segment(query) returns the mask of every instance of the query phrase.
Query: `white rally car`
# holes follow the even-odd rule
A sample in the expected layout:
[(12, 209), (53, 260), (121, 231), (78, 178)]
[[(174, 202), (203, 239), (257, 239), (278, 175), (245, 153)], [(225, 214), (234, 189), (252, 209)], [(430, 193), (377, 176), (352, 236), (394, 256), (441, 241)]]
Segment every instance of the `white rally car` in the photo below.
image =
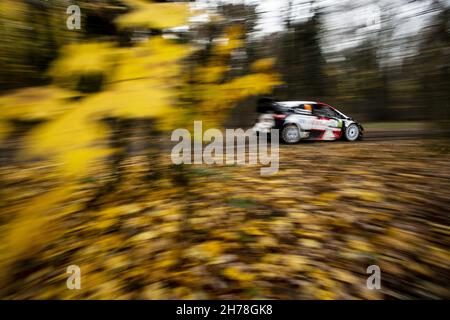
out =
[(271, 129), (275, 128), (280, 130), (281, 134), (281, 138), (285, 143), (292, 144), (299, 142), (301, 140), (337, 140), (343, 138), (349, 141), (354, 141), (362, 138), (364, 129), (360, 124), (328, 104), (310, 101), (275, 101), (267, 99), (263, 99), (258, 102), (258, 108), (259, 118), (252, 130), (258, 134), (263, 133), (269, 133)]

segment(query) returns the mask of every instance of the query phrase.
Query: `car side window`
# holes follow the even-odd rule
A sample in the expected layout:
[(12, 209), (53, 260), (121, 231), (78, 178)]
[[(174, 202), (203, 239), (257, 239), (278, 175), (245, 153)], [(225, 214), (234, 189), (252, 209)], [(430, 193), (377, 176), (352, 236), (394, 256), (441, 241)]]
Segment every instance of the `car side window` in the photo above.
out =
[(337, 113), (331, 108), (327, 106), (321, 105), (314, 105), (313, 112), (314, 115), (317, 116), (329, 117), (330, 118), (335, 117), (339, 117)]
[(301, 110), (305, 109), (304, 105), (302, 104), (290, 104), (292, 105), (288, 105), (284, 106), (285, 113), (286, 112), (293, 112), (295, 113), (299, 111), (297, 110)]
[(302, 104), (301, 103), (300, 108), (307, 111), (312, 112), (312, 106), (309, 104)]

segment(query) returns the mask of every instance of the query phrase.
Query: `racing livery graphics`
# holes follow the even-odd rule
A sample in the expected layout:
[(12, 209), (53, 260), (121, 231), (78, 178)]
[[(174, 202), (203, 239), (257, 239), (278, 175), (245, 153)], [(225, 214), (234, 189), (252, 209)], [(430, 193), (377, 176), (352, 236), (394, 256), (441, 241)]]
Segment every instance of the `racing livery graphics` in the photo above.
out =
[(329, 141), (343, 139), (350, 141), (354, 141), (362, 138), (363, 134), (363, 129), (362, 125), (358, 123), (335, 108), (325, 103), (309, 101), (276, 101), (265, 99), (258, 101), (258, 110), (259, 116), (257, 121), (252, 130), (258, 134), (263, 133), (269, 133), (272, 128), (280, 129), (282, 141), (289, 144), (297, 143), (301, 140), (322, 140)]

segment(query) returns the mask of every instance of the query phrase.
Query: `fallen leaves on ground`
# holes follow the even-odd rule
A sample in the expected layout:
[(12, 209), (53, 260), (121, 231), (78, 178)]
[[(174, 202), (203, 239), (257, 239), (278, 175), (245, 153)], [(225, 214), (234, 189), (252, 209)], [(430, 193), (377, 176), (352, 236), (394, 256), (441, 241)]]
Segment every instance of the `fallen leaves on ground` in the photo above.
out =
[[(424, 147), (424, 141), (397, 141), (393, 142), (333, 143), (307, 143), (294, 146), (281, 146), (280, 173), (270, 176), (260, 176), (256, 166), (187, 166), (184, 173), (187, 183), (179, 184), (168, 168), (158, 183), (151, 184), (140, 178), (141, 171), (130, 165), (124, 168), (125, 180), (96, 208), (85, 204), (102, 179), (101, 173), (71, 192), (70, 199), (57, 204), (50, 200), (50, 208), (36, 206), (36, 201), (48, 199), (60, 187), (55, 185), (52, 168), (37, 162), (13, 163), (1, 167), (1, 213), (0, 217), (2, 298), (29, 299), (68, 299), (72, 298), (111, 299), (370, 299), (393, 298), (450, 298), (449, 286), (450, 282), (449, 222), (450, 176), (447, 154), (438, 154)], [(68, 290), (66, 268), (75, 264), (81, 267), (81, 290)], [(366, 268), (377, 264), (381, 269), (381, 290), (368, 290)], [(43, 223), (34, 223), (44, 215)], [(36, 210), (29, 208), (34, 203)]]

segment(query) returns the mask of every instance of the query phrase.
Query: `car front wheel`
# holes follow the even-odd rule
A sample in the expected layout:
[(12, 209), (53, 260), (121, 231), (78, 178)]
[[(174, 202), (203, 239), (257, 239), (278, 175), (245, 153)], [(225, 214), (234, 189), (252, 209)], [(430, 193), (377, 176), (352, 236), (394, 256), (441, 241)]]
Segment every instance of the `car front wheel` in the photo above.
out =
[(288, 144), (294, 144), (299, 142), (301, 138), (299, 129), (296, 125), (292, 124), (285, 126), (282, 131), (282, 141)]
[(346, 140), (351, 141), (356, 141), (359, 137), (360, 136), (360, 132), (359, 128), (356, 124), (352, 124), (346, 128), (345, 132), (345, 136)]

